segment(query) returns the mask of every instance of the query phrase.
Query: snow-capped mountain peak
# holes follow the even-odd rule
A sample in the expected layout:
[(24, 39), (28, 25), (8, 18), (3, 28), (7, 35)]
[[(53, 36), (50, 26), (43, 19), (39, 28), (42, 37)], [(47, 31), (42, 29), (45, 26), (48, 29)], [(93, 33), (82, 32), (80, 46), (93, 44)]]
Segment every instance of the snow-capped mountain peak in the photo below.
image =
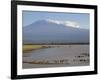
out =
[[(38, 21), (37, 21), (25, 27), (23, 27), (23, 43), (27, 43), (25, 44), (32, 43), (30, 44), (37, 43), (54, 43), (58, 44), (59, 43), (89, 43), (89, 31), (88, 29), (84, 29), (73, 27), (72, 28), (72, 24), (69, 22), (70, 23), (69, 25), (67, 20), (66, 24), (65, 26), (65, 22), (59, 21), (42, 20), (40, 20)], [(68, 25), (70, 26), (67, 26)]]
[(63, 24), (61, 25), (72, 27), (79, 28), (79, 23), (74, 21), (67, 21), (69, 20), (65, 21), (57, 20), (48, 19), (45, 21), (57, 24)]

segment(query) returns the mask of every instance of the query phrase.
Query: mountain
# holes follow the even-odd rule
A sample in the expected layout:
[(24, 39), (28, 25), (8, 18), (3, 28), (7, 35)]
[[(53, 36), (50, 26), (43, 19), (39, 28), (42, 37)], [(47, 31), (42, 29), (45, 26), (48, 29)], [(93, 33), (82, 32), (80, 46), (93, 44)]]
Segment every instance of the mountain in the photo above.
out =
[(62, 24), (58, 24), (45, 20), (41, 20), (37, 21), (27, 26), (23, 27), (22, 31), (23, 29), (22, 35), (23, 33), (23, 43), (27, 44), (36, 43), (89, 43), (89, 31), (88, 29), (84, 29), (72, 27), (66, 26)]

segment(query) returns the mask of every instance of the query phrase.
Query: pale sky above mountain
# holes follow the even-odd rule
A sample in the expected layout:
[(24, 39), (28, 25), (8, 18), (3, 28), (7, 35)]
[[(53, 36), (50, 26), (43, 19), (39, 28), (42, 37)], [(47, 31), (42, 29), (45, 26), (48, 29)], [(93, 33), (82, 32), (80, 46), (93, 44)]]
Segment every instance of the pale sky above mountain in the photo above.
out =
[(90, 25), (90, 19), (89, 21), (90, 17), (88, 13), (69, 13), (61, 12), (63, 13), (59, 12), (54, 13), (56, 12), (45, 12), (41, 11), (43, 12), (29, 11), (23, 11), (22, 15), (23, 27), (31, 24), (35, 22), (36, 21), (41, 20), (45, 20), (58, 24), (62, 24), (66, 26), (77, 27), (78, 29), (78, 27), (82, 28), (89, 29)]

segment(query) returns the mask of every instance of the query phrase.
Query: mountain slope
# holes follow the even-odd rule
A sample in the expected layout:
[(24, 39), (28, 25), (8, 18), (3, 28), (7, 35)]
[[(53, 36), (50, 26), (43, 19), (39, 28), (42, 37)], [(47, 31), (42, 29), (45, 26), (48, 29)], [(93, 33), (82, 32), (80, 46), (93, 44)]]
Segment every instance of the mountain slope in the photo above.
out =
[(25, 27), (23, 27), (23, 33), (22, 31), (23, 35), (23, 43), (27, 43), (25, 44), (30, 43), (89, 43), (89, 30), (85, 29), (76, 28), (70, 27), (60, 24), (58, 24), (46, 21), (47, 20), (39, 20), (41, 21), (37, 21)]

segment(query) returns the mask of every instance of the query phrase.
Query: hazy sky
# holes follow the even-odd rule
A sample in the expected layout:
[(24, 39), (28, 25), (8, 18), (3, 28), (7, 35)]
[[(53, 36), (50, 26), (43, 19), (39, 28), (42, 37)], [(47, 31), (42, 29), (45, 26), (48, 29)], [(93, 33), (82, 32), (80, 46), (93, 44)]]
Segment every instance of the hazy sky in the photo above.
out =
[(69, 13), (65, 12), (67, 13), (63, 12), (62, 13), (60, 12), (55, 12), (57, 13), (53, 12), (46, 12), (40, 11), (42, 12), (30, 11), (23, 11), (22, 14), (22, 18), (23, 24), (22, 22), (23, 26), (23, 27), (33, 23), (36, 21), (41, 20), (46, 20), (48, 19), (53, 20), (64, 21), (68, 21), (72, 22), (70, 21), (78, 23), (80, 28), (85, 28), (89, 29), (90, 25), (90, 21), (89, 18), (90, 20), (90, 15), (86, 13)]

